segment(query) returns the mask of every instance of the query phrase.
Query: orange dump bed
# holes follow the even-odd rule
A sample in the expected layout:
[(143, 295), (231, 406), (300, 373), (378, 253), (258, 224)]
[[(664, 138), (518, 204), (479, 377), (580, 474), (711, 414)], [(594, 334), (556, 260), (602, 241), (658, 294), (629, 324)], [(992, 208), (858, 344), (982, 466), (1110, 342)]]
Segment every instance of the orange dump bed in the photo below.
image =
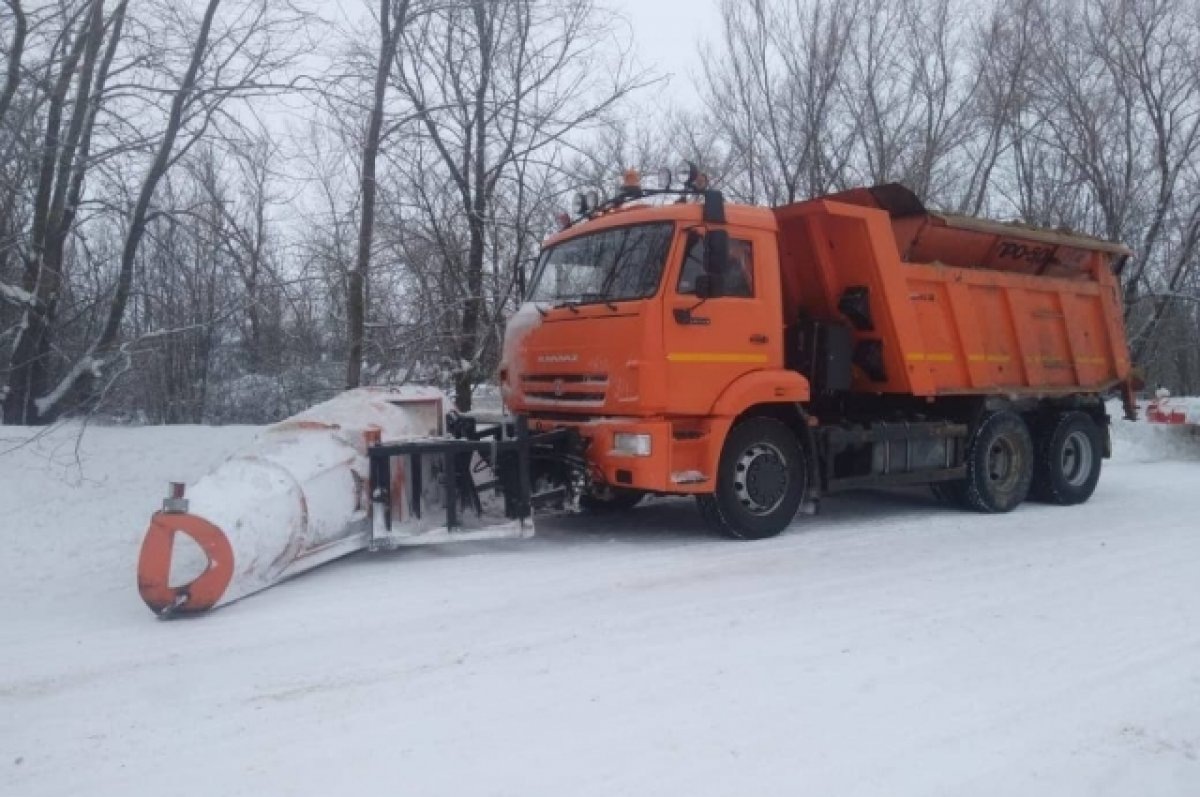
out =
[(777, 208), (785, 318), (842, 319), (855, 325), (854, 391), (908, 394), (923, 396), (989, 393), (1041, 395), (1102, 391), (1128, 379), (1130, 365), (1115, 274), (1130, 253), (1124, 246), (1078, 235), (928, 212), (910, 192), (898, 185), (857, 190)]

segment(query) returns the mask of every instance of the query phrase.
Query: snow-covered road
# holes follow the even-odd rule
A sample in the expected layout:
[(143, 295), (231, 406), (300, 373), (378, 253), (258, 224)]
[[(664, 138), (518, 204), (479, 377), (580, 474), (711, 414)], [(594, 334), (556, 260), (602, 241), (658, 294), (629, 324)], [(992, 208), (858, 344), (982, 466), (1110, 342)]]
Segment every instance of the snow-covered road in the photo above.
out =
[(132, 579), (137, 544), (168, 478), (192, 478), (254, 432), (249, 428), (90, 429), (78, 454), (65, 434), (0, 458), (0, 795), (522, 795), (1084, 795), (1200, 795), (1200, 461), (1109, 463), (1094, 500), (1080, 508), (1026, 505), (1009, 516), (980, 516), (942, 508), (921, 492), (840, 496), (776, 540), (738, 544), (705, 537), (690, 501), (655, 501), (619, 521), (578, 518), (541, 522), (535, 541), (355, 556), (196, 620), (157, 622), (140, 602)]

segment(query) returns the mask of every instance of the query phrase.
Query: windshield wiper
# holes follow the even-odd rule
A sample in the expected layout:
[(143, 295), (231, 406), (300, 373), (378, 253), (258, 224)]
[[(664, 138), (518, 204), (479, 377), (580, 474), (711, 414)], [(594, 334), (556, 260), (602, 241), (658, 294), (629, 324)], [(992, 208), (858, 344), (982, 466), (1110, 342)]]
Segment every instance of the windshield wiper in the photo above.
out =
[(602, 303), (611, 310), (615, 311), (620, 308), (609, 298), (603, 293), (593, 292), (580, 294), (578, 298), (573, 301), (566, 302), (565, 305), (574, 309), (584, 304)]
[(595, 303), (601, 303), (611, 310), (616, 311), (620, 308), (616, 305), (613, 301), (603, 294), (595, 293), (590, 294), (585, 294), (580, 297), (580, 302)]

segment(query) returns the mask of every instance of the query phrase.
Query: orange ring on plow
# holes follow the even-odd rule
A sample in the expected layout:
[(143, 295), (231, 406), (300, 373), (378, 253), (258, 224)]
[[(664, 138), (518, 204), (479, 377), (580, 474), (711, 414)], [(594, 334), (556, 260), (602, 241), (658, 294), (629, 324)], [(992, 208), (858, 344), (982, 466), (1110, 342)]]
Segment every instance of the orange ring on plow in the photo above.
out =
[[(223, 596), (232, 578), (234, 559), (232, 547), (222, 531), (208, 520), (186, 513), (155, 512), (152, 518), (141, 548), (138, 565), (138, 589), (145, 603), (156, 613), (199, 612), (212, 608)], [(198, 544), (208, 558), (208, 565), (202, 574), (187, 584), (176, 587), (170, 585), (171, 563), (176, 533), (186, 534)]]

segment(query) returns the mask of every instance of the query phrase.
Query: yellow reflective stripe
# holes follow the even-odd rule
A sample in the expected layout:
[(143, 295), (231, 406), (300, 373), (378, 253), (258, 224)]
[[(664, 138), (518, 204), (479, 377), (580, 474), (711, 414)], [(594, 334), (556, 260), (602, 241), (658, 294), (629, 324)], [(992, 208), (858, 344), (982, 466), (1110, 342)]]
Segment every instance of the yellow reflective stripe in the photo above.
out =
[(911, 352), (906, 355), (908, 360), (913, 361), (936, 362), (952, 362), (954, 358), (953, 354), (940, 352), (925, 353), (921, 352)]
[(671, 352), (666, 355), (668, 362), (689, 363), (768, 363), (768, 356), (764, 354), (721, 352)]
[(971, 354), (968, 358), (969, 362), (1008, 363), (1011, 359), (1010, 355), (991, 354)]
[(1054, 367), (1061, 367), (1065, 365), (1070, 365), (1074, 361), (1076, 365), (1108, 365), (1110, 361), (1102, 356), (1076, 356), (1073, 361), (1072, 358), (1062, 358), (1062, 356), (1051, 356), (1043, 354), (1035, 354), (1026, 357), (1025, 362), (1034, 362), (1034, 364), (1047, 365)]

